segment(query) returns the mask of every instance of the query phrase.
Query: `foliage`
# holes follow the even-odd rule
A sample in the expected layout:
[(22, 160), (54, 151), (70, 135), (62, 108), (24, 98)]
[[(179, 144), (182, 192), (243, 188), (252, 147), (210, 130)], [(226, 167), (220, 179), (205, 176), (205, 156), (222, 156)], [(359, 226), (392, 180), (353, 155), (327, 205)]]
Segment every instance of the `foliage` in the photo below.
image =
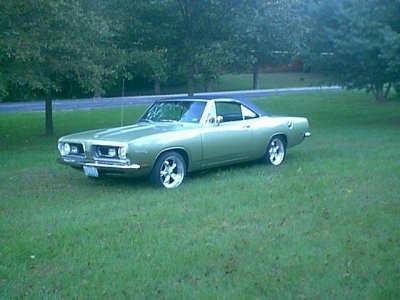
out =
[(2, 52), (0, 58), (3, 70), (3, 88), (7, 92), (13, 87), (28, 87), (31, 91), (47, 93), (60, 90), (63, 80), (74, 80), (80, 84), (83, 89), (100, 94), (102, 90), (103, 81), (108, 76), (112, 75), (115, 69), (115, 64), (109, 60), (114, 49), (104, 41), (111, 35), (106, 24), (89, 11), (84, 11), (80, 5), (80, 1), (70, 0), (63, 0), (51, 1), (47, 0), (27, 1), (13, 1), (7, 0), (1, 2), (1, 30)]
[(53, 135), (52, 102), (52, 93), (60, 90), (63, 82), (70, 81), (75, 81), (84, 89), (99, 95), (103, 92), (104, 80), (115, 73), (116, 62), (112, 59), (115, 49), (107, 43), (107, 39), (111, 34), (106, 23), (89, 11), (84, 10), (78, 0), (41, 0), (13, 1), (7, 0), (0, 3), (1, 19), (1, 28), (0, 39), (3, 43), (0, 58), (3, 68), (1, 94), (4, 95), (12, 89), (24, 88), (46, 99), (46, 135)]
[[(327, 77), (319, 74), (298, 72), (284, 72), (282, 73), (262, 73), (259, 77), (259, 85), (260, 89), (288, 88), (301, 87), (312, 87), (326, 85)], [(220, 74), (214, 74), (211, 84), (212, 91), (223, 91), (248, 90), (252, 90), (252, 74), (245, 73), (241, 74), (230, 74), (222, 73)], [(142, 78), (140, 83), (139, 78), (125, 79), (125, 95), (135, 96), (146, 95), (154, 95), (154, 82), (149, 82), (147, 78)], [(162, 93), (166, 95), (175, 94), (183, 94), (187, 92), (187, 88), (184, 74), (178, 74), (181, 78), (173, 78), (169, 77), (166, 82), (162, 85)], [(205, 78), (200, 76), (195, 76), (195, 93), (206, 92)], [(107, 95), (117, 97), (121, 96), (121, 91), (122, 79), (118, 78), (120, 86), (116, 87), (114, 93)]]
[[(341, 92), (269, 97), (256, 103), (272, 113), (307, 116), (310, 121), (312, 137), (301, 145), (288, 151), (287, 161), (278, 169), (257, 163), (212, 170), (191, 175), (179, 189), (168, 192), (151, 187), (147, 180), (118, 179), (90, 180), (77, 170), (56, 164), (56, 137), (44, 137), (38, 133), (43, 122), (41, 113), (3, 114), (0, 119), (0, 127), (5, 134), (0, 135), (0, 188), (1, 298), (58, 299), (138, 298), (231, 299), (314, 299), (318, 298), (341, 299), (396, 299), (400, 297), (398, 267), (400, 263), (399, 183), (400, 177), (399, 155), (400, 139), (399, 131), (400, 103), (395, 101), (378, 106), (363, 92)], [(104, 128), (120, 124), (120, 109), (54, 113), (60, 135), (96, 128)], [(127, 110), (132, 121), (139, 117), (145, 107), (135, 106)]]
[(220, 47), (226, 45), (229, 38), (229, 30), (232, 23), (232, 10), (235, 5), (235, 1), (231, 0), (227, 1), (211, 0), (196, 1), (190, 0), (175, 0), (176, 8), (179, 13), (178, 18), (177, 28), (181, 38), (180, 39), (183, 43), (183, 54), (186, 59), (185, 63), (187, 71), (188, 91), (189, 95), (193, 95), (194, 89), (194, 76), (197, 71), (203, 77), (207, 84), (213, 79), (214, 75), (218, 73), (218, 67), (223, 66), (229, 59), (218, 60), (222, 56), (226, 58), (232, 55), (230, 47)]
[(321, 2), (311, 13), (314, 29), (311, 46), (314, 56), (312, 57), (313, 65), (331, 76), (333, 82), (349, 88), (366, 89), (373, 92), (376, 100), (381, 101), (387, 98), (391, 85), (400, 80), (400, 2), (385, 0), (368, 0), (361, 3), (356, 1), (346, 0), (342, 1)]
[(234, 62), (234, 53), (226, 49), (230, 49), (225, 43), (215, 42), (205, 46), (201, 46), (197, 47), (197, 52), (195, 56), (196, 70), (201, 76), (206, 85), (205, 90), (206, 92), (210, 92), (210, 85), (211, 81), (215, 81), (219, 76), (223, 69)]
[[(282, 1), (269, 1), (257, 0), (255, 1), (247, 1), (242, 2), (235, 8), (236, 20), (234, 27), (233, 37), (236, 52), (239, 63), (245, 66), (250, 65), (253, 69), (256, 78), (261, 68), (267, 64), (280, 64), (289, 63), (298, 54), (304, 35), (302, 24), (302, 19), (297, 1), (288, 0)], [(258, 89), (258, 79), (254, 78), (254, 84), (253, 88)]]
[(238, 1), (234, 0), (135, 0), (54, 0), (0, 1), (0, 99), (17, 100), (40, 98), (49, 93), (71, 97), (86, 95), (114, 95), (120, 81), (128, 84), (127, 90), (132, 90), (134, 82), (153, 82), (155, 93), (160, 92), (160, 87), (185, 74), (189, 93), (194, 93), (195, 79), (201, 78), (209, 90), (211, 81), (215, 82), (221, 72), (228, 70), (242, 71), (253, 70), (253, 87), (257, 89), (259, 73), (265, 65), (285, 64), (300, 58), (316, 70), (320, 70), (331, 76), (331, 82), (351, 88), (360, 88), (372, 91), (377, 99), (384, 99), (393, 85), (398, 84), (400, 75), (400, 2), (388, 0), (367, 0), (363, 3), (352, 0), (337, 0), (331, 1), (267, 0)]

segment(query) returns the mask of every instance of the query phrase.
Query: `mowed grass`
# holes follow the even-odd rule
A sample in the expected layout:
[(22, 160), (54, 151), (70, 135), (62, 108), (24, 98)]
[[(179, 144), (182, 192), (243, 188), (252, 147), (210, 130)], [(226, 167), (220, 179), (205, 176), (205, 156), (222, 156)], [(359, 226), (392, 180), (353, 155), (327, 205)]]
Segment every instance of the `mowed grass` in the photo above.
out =
[[(376, 104), (368, 94), (354, 92), (338, 92), (271, 97), (255, 102), (272, 113), (309, 117), (312, 136), (299, 146), (288, 150), (286, 162), (280, 167), (251, 164), (224, 168), (192, 174), (177, 190), (165, 190), (152, 187), (147, 180), (117, 179), (90, 180), (78, 171), (56, 164), (56, 141), (58, 136), (87, 129), (119, 125), (120, 111), (116, 109), (72, 112), (56, 112), (54, 116), (57, 136), (49, 138), (42, 136), (44, 117), (43, 113), (1, 114), (0, 119), (0, 298), (61, 299), (119, 299), (123, 298), (204, 299), (400, 299), (400, 103), (395, 101), (382, 105)], [(125, 111), (125, 119), (135, 120), (146, 107), (134, 107)]]
[[(294, 87), (305, 87), (325, 85), (327, 79), (323, 75), (312, 73), (289, 72), (285, 73), (261, 73), (259, 76), (259, 89), (270, 89)], [(216, 82), (212, 84), (212, 89), (217, 91), (232, 90), (252, 90), (253, 78), (252, 74), (224, 74), (219, 77)]]

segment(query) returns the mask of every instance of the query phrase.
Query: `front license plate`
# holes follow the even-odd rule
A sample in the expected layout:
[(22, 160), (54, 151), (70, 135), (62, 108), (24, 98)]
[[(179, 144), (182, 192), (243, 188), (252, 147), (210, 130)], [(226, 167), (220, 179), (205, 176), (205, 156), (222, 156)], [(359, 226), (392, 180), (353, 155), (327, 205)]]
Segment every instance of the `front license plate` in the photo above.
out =
[(83, 169), (86, 176), (91, 177), (99, 177), (99, 174), (97, 168), (90, 166), (83, 166)]

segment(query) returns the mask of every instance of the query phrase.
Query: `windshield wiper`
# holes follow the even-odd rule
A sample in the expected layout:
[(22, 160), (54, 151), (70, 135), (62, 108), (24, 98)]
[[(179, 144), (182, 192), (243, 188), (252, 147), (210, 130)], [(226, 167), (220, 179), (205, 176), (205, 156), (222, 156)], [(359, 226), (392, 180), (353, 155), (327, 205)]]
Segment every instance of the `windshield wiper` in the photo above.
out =
[(180, 121), (176, 120), (168, 119), (160, 119), (162, 120), (158, 120), (158, 122), (163, 123), (170, 123), (177, 124), (181, 126), (183, 126), (183, 125)]
[(148, 119), (141, 119), (137, 122), (139, 123), (144, 122), (149, 123), (153, 123), (151, 124), (156, 123), (152, 120)]
[(179, 121), (171, 119), (162, 119), (157, 122), (167, 122), (178, 123)]

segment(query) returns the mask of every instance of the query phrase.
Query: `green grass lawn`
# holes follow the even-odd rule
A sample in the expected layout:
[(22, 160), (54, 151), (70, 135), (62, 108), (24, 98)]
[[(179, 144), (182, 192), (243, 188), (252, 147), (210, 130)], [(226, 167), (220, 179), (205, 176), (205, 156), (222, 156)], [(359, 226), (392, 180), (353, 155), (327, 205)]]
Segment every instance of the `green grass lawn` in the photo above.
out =
[[(259, 81), (260, 89), (269, 89), (293, 87), (302, 87), (319, 86), (324, 85), (324, 78), (322, 75), (311, 73), (261, 73), (259, 76)], [(232, 90), (252, 90), (252, 81), (253, 79), (252, 74), (223, 74), (212, 86), (213, 90), (217, 91)]]
[[(309, 117), (312, 136), (302, 144), (288, 151), (286, 160), (280, 168), (256, 164), (236, 166), (192, 174), (177, 190), (156, 189), (149, 184), (147, 179), (139, 180), (109, 178), (91, 181), (80, 172), (55, 163), (57, 136), (88, 129), (119, 125), (119, 109), (54, 113), (56, 137), (43, 137), (44, 113), (0, 114), (0, 298), (59, 299), (134, 298), (191, 299), (400, 299), (400, 102), (394, 101), (384, 104), (376, 104), (370, 95), (356, 92), (339, 92), (270, 97), (256, 103), (269, 112)], [(126, 110), (125, 119), (136, 120), (145, 107), (134, 107)]]

